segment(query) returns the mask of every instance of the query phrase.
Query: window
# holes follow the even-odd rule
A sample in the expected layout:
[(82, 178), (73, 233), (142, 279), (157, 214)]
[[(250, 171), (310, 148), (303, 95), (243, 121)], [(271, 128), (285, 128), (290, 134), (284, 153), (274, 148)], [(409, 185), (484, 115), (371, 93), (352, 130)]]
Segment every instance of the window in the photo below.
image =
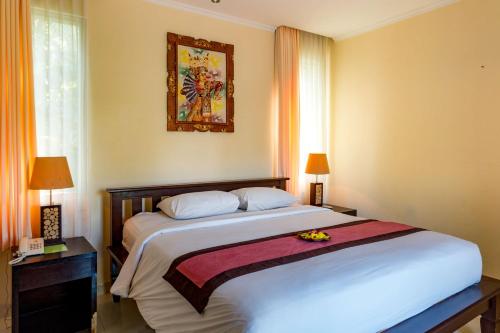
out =
[[(36, 123), (38, 156), (67, 156), (75, 188), (54, 191), (54, 202), (62, 203), (63, 236), (89, 235), (86, 202), (86, 138), (85, 77), (85, 20), (81, 13), (76, 14), (68, 9), (75, 9), (73, 0), (55, 2), (33, 1), (32, 14), (32, 35)], [(41, 196), (41, 204), (48, 204), (48, 194), (42, 191)]]
[[(329, 38), (306, 32), (300, 32), (299, 73), (300, 81), (299, 85), (300, 97), (299, 96), (300, 104), (299, 165), (299, 187), (300, 195), (304, 202), (308, 202), (308, 189), (307, 184), (313, 180), (313, 176), (309, 176), (304, 173), (309, 153), (329, 153), (329, 146), (328, 137), (330, 104), (329, 100), (330, 78), (330, 47), (331, 41)], [(327, 176), (323, 180), (327, 189)]]

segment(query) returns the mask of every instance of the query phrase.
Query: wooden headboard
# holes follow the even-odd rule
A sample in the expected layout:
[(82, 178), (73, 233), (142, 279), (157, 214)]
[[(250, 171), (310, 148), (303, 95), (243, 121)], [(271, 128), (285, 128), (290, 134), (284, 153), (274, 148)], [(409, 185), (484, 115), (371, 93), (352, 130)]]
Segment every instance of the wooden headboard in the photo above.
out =
[(116, 246), (121, 247), (122, 243), (124, 218), (126, 218), (124, 201), (131, 200), (131, 216), (144, 211), (156, 211), (160, 210), (155, 206), (165, 197), (172, 196), (185, 193), (212, 190), (229, 191), (245, 187), (273, 187), (286, 190), (286, 181), (290, 178), (266, 178), (262, 179), (255, 179), (217, 182), (182, 184), (155, 186), (139, 187), (117, 188), (111, 188), (106, 190), (110, 195), (111, 208), (110, 206), (112, 227), (111, 230), (111, 238), (112, 246)]

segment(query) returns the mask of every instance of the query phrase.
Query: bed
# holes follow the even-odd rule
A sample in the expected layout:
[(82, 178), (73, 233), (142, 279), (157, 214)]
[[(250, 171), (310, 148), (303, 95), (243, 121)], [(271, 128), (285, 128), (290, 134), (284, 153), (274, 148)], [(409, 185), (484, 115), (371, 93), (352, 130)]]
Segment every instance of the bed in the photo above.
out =
[[(267, 212), (238, 212), (221, 216), (178, 222), (153, 209), (162, 198), (184, 193), (212, 190), (229, 191), (244, 187), (265, 187), (286, 188), (286, 178), (265, 179), (129, 188), (109, 189), (111, 205), (112, 243), (108, 250), (111, 256), (111, 268), (114, 293), (135, 299), (146, 322), (158, 332), (293, 332), (309, 331), (320, 332), (452, 332), (480, 314), (482, 333), (500, 333), (500, 281), (481, 275), (481, 259), (476, 245), (450, 236), (423, 230), (380, 242), (365, 244), (239, 276), (222, 284), (215, 289), (203, 311), (196, 311), (163, 277), (175, 259), (188, 252), (305, 229), (361, 223), (363, 219), (309, 206), (297, 206), (278, 209)], [(127, 205), (133, 218), (127, 219)]]

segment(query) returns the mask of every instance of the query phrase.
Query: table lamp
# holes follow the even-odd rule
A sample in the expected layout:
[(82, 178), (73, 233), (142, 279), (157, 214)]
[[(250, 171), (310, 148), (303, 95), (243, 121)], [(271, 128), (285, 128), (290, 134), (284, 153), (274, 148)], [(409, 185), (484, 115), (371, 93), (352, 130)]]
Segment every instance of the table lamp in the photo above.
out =
[(309, 155), (305, 171), (308, 174), (312, 174), (316, 175), (316, 182), (310, 184), (310, 205), (318, 206), (322, 206), (323, 202), (323, 183), (318, 183), (318, 175), (329, 174), (330, 172), (327, 158), (326, 154), (322, 153), (311, 153)]
[(40, 233), (43, 238), (46, 245), (52, 245), (64, 243), (62, 239), (61, 204), (53, 204), (52, 197), (52, 189), (59, 189), (74, 187), (66, 157), (36, 157), (30, 183), (30, 189), (35, 190), (50, 190), (50, 205), (40, 207), (41, 220), (40, 225), (41, 231)]

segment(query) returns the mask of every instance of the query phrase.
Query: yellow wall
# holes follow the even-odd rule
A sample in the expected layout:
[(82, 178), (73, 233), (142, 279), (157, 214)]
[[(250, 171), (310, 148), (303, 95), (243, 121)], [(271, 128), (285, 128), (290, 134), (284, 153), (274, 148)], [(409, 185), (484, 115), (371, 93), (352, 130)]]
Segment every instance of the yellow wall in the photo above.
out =
[(359, 208), (361, 216), (396, 220), (455, 235), (479, 243), (484, 259), (485, 273), (500, 278), (500, 41), (500, 0), (463, 0), (456, 4), (350, 39), (338, 42), (334, 46), (332, 100), (333, 106), (332, 129), (333, 183), (329, 189), (329, 197), (338, 203)]
[[(270, 177), (272, 170), (270, 137), (271, 127), (270, 111), (273, 68), (273, 33), (168, 8), (140, 0), (88, 0), (89, 115), (89, 168), (90, 205), (93, 239), (95, 244), (100, 247), (109, 242), (109, 230), (103, 222), (103, 190), (108, 187), (260, 177)], [(234, 44), (235, 94), (235, 133), (179, 133), (166, 131), (166, 41), (167, 31), (210, 40)], [(101, 278), (108, 279), (105, 266), (100, 270)]]

